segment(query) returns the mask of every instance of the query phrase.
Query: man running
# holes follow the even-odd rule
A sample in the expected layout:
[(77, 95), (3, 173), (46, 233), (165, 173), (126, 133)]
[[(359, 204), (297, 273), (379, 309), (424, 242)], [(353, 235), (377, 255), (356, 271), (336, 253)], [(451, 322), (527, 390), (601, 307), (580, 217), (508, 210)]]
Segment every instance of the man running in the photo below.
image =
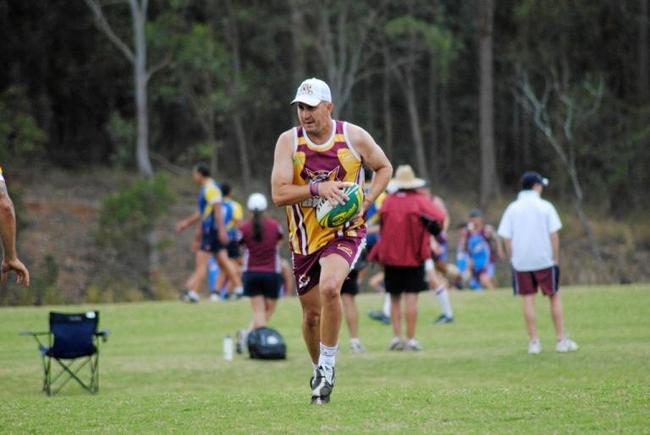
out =
[(198, 302), (200, 290), (206, 278), (208, 261), (210, 254), (214, 256), (220, 268), (235, 284), (238, 292), (241, 292), (241, 279), (228, 260), (225, 248), (228, 242), (228, 238), (226, 233), (221, 204), (223, 199), (221, 191), (211, 176), (209, 168), (203, 164), (197, 164), (193, 170), (193, 182), (200, 186), (198, 201), (198, 210), (190, 216), (178, 222), (176, 228), (178, 232), (197, 224), (195, 243), (198, 242), (195, 270), (186, 283), (186, 292), (183, 296), (184, 300), (191, 302)]
[(335, 379), (335, 362), (342, 316), (340, 291), (344, 281), (363, 248), (366, 231), (364, 219), (362, 214), (340, 227), (324, 228), (319, 225), (316, 216), (316, 207), (320, 199), (342, 204), (348, 200), (342, 190), (350, 181), (363, 185), (362, 163), (376, 172), (372, 190), (365, 194), (362, 211), (366, 209), (385, 188), (392, 175), (392, 167), (384, 153), (368, 132), (358, 126), (332, 118), (333, 104), (329, 87), (324, 81), (313, 78), (304, 81), (299, 87), (294, 100), (300, 125), (281, 134), (276, 145), (272, 175), (272, 196), (276, 206), (286, 206), (289, 230), (289, 242), (293, 257), (293, 270), (303, 311), (303, 336), (313, 364), (313, 376), (310, 382), (312, 403), (319, 404), (329, 402)]
[(1, 282), (5, 282), (10, 271), (16, 272), (16, 282), (25, 286), (29, 286), (30, 281), (29, 272), (22, 262), (18, 259), (16, 249), (16, 218), (13, 203), (8, 193), (3, 175), (2, 169), (0, 166), (0, 234), (3, 250), (3, 257), (0, 269)]

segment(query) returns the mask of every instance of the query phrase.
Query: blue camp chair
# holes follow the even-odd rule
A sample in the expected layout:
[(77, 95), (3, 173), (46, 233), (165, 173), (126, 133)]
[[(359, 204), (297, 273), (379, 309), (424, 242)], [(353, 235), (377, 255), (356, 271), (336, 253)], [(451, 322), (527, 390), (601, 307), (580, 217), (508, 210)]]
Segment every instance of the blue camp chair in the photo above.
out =
[[(84, 389), (91, 393), (97, 393), (99, 382), (99, 345), (100, 339), (105, 343), (110, 333), (108, 330), (98, 330), (99, 315), (98, 311), (90, 311), (76, 314), (49, 312), (49, 324), (50, 328), (48, 332), (24, 332), (20, 334), (34, 337), (38, 344), (38, 348), (41, 353), (44, 373), (43, 390), (49, 396), (56, 394), (72, 379), (76, 380)], [(90, 372), (90, 378), (88, 382), (84, 382), (79, 374), (84, 367), (88, 367)], [(54, 368), (52, 364), (52, 359), (62, 368), (57, 374), (53, 375)], [(38, 337), (48, 335), (47, 347)], [(56, 381), (60, 382), (55, 386)]]

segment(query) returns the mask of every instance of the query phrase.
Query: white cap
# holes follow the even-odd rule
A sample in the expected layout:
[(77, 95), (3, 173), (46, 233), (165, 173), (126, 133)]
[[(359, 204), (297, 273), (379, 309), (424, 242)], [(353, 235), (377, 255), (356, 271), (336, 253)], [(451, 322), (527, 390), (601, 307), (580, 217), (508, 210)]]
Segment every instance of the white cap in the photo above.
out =
[(290, 103), (292, 104), (300, 102), (312, 106), (316, 106), (321, 102), (332, 102), (331, 92), (329, 86), (322, 80), (315, 78), (311, 78), (302, 82), (298, 88), (294, 100)]
[(265, 211), (267, 208), (267, 199), (263, 194), (259, 193), (254, 193), (249, 196), (247, 203), (247, 208), (251, 211)]

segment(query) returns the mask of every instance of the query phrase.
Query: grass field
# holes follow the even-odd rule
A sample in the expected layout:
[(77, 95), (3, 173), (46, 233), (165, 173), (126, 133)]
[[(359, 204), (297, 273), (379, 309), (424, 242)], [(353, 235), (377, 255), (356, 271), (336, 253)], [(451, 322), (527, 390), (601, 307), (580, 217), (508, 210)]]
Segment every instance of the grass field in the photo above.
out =
[[(289, 346), (289, 359), (281, 362), (259, 362), (240, 357), (229, 363), (221, 358), (222, 337), (247, 323), (250, 312), (246, 301), (189, 305), (173, 302), (101, 305), (101, 326), (112, 330), (109, 342), (102, 347), (100, 391), (93, 397), (71, 383), (55, 398), (40, 393), (41, 372), (39, 356), (33, 339), (16, 335), (20, 330), (46, 330), (47, 312), (53, 307), (0, 309), (0, 433), (120, 432), (247, 433), (326, 431), (331, 432), (566, 433), (601, 432), (650, 433), (650, 285), (621, 287), (567, 288), (563, 290), (568, 329), (581, 348), (576, 354), (556, 354), (547, 301), (538, 299), (538, 319), (544, 350), (539, 356), (528, 356), (519, 302), (504, 290), (488, 293), (453, 293), (457, 321), (451, 325), (431, 325), (438, 310), (431, 294), (421, 295), (418, 336), (425, 349), (422, 353), (391, 353), (385, 350), (391, 335), (390, 328), (367, 319), (365, 312), (380, 305), (379, 295), (360, 295), (361, 337), (370, 352), (359, 356), (348, 353), (346, 328), (342, 330), (342, 351), (337, 360), (337, 384), (329, 406), (309, 406), (308, 380), (311, 370), (299, 331), (300, 310), (296, 299), (283, 300), (271, 325), (281, 330)], [(81, 307), (63, 307), (67, 312)]]

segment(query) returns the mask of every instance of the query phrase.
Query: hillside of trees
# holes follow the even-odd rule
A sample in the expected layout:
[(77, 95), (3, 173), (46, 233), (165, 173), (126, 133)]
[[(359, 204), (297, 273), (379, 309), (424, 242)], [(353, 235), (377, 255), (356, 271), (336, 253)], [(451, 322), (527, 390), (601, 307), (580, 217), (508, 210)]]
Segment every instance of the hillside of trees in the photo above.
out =
[[(148, 180), (160, 172), (182, 175), (195, 161), (208, 161), (219, 179), (230, 180), (242, 194), (267, 187), (276, 137), (296, 122), (290, 102), (300, 81), (313, 76), (326, 80), (332, 89), (337, 116), (367, 128), (382, 146), (394, 164), (409, 163), (440, 192), (458, 192), (485, 207), (508, 200), (516, 190), (519, 177), (525, 170), (536, 169), (552, 179), (551, 197), (572, 207), (590, 252), (603, 261), (591, 217), (595, 214), (623, 221), (645, 214), (648, 202), (650, 142), (649, 0), (404, 0), (321, 0), (153, 0), (51, 0), (46, 2), (4, 1), (0, 5), (0, 161), (9, 179), (46, 182), (49, 171), (95, 173), (117, 170)], [(150, 237), (145, 242), (152, 254), (159, 239)], [(156, 255), (150, 255), (149, 269), (158, 267)]]

